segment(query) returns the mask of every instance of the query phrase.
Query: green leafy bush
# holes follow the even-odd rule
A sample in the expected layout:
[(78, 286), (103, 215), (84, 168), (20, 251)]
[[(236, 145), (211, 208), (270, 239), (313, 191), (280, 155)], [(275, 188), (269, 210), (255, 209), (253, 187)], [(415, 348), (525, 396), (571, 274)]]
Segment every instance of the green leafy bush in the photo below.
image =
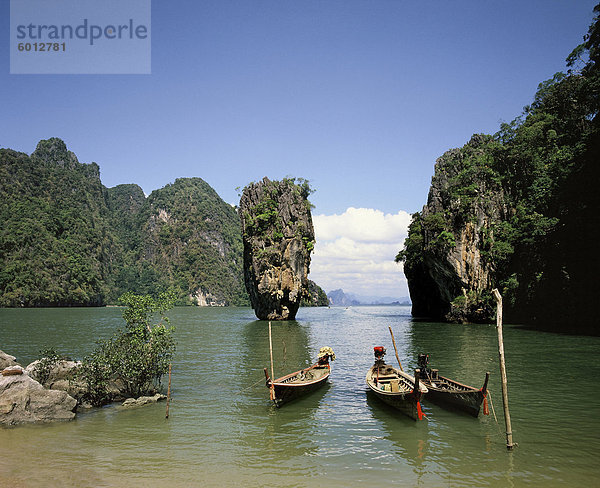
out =
[[(94, 405), (101, 405), (111, 400), (112, 396), (110, 384), (115, 382), (124, 396), (137, 397), (155, 392), (159, 386), (161, 377), (167, 372), (175, 350), (173, 335), (174, 327), (167, 327), (168, 318), (163, 314), (172, 307), (176, 297), (173, 292), (161, 293), (157, 299), (147, 295), (125, 294), (120, 298), (120, 302), (128, 307), (122, 312), (127, 326), (124, 330), (118, 330), (110, 339), (98, 342), (97, 347), (91, 355), (85, 359), (78, 373), (78, 378), (84, 382), (88, 391), (86, 399)], [(157, 315), (161, 317), (158, 323), (153, 324)]]
[(49, 378), (51, 372), (53, 368), (60, 359), (60, 356), (54, 348), (47, 348), (40, 351), (40, 358), (35, 368), (35, 375), (37, 380), (40, 384), (44, 385)]

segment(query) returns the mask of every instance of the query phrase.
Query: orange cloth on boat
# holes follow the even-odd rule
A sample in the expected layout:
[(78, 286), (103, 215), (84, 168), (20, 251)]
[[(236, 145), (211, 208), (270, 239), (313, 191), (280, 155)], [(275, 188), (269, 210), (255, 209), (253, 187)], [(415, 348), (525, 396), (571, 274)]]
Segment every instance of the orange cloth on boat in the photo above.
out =
[(422, 420), (423, 417), (426, 417), (426, 415), (422, 410), (421, 405), (419, 401), (417, 401), (417, 411), (418, 419), (421, 420)]
[(487, 393), (484, 394), (483, 405), (483, 414), (485, 415), (489, 415), (489, 411), (487, 399)]

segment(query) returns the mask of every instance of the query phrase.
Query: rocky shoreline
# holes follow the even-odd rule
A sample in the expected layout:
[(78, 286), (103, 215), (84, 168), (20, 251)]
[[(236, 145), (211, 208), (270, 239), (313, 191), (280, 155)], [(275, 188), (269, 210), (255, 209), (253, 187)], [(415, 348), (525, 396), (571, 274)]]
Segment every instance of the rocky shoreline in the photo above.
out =
[[(85, 385), (77, 381), (74, 374), (81, 363), (78, 361), (58, 360), (48, 367), (44, 367), (40, 360), (34, 361), (25, 368), (17, 362), (15, 357), (0, 351), (0, 426), (11, 426), (23, 424), (40, 423), (74, 420), (78, 408), (92, 408), (83, 400), (86, 392)], [(127, 398), (120, 393), (118, 382), (111, 385), (111, 392), (114, 400), (120, 401), (124, 407), (139, 406), (159, 401), (167, 397), (158, 393), (151, 397)]]

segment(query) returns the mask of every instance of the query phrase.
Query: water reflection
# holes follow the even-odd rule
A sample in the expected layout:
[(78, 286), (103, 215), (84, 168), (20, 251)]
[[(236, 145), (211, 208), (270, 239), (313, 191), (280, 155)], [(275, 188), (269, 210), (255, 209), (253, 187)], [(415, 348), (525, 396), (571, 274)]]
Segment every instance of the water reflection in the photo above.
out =
[(384, 433), (383, 438), (389, 441), (389, 452), (381, 454), (381, 459), (386, 460), (388, 464), (400, 463), (410, 466), (415, 476), (416, 486), (425, 486), (423, 478), (428, 467), (429, 427), (427, 420), (415, 422), (380, 400), (368, 390), (367, 395), (367, 403), (373, 416)]
[[(289, 472), (312, 472), (312, 464), (307, 462), (307, 457), (315, 454), (317, 447), (312, 439), (312, 433), (315, 427), (315, 414), (328, 390), (326, 386), (307, 396), (296, 400), (278, 409), (271, 404), (265, 382), (263, 368), (270, 369), (268, 321), (253, 321), (244, 325), (241, 332), (241, 352), (245, 369), (239, 374), (244, 384), (253, 386), (244, 390), (243, 395), (236, 404), (237, 416), (244, 426), (238, 441), (241, 456), (236, 459), (236, 464), (243, 466), (264, 465), (265, 462), (280, 469), (284, 465)], [(276, 377), (304, 368), (315, 362), (318, 351), (312, 351), (309, 345), (310, 325), (294, 321), (272, 321), (272, 333), (274, 372)]]
[[(309, 336), (310, 326), (296, 321), (278, 321), (272, 323), (272, 337), (274, 366), (276, 378), (314, 363), (318, 351), (309, 351)], [(254, 362), (247, 371), (252, 374), (255, 367), (262, 371), (264, 367), (269, 367), (270, 360), (269, 351), (268, 322), (264, 321), (253, 321), (246, 324), (242, 331), (242, 343), (244, 358), (263, 362), (259, 364)]]
[(497, 370), (497, 343), (495, 327), (485, 325), (455, 325), (421, 322), (411, 322), (408, 334), (410, 345), (408, 352), (411, 358), (410, 365), (412, 369), (417, 366), (418, 355), (424, 353), (429, 354), (431, 367), (439, 369), (440, 374), (474, 386), (482, 386), (486, 371), (493, 372), (490, 381), (493, 381)]

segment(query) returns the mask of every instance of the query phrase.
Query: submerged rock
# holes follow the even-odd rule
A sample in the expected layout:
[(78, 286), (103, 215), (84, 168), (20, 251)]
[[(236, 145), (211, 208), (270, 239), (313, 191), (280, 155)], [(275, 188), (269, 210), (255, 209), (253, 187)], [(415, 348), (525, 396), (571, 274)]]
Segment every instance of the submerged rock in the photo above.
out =
[(314, 246), (314, 231), (310, 209), (311, 205), (307, 198), (311, 191), (306, 181), (296, 185), (295, 180), (271, 181), (266, 177), (260, 182), (250, 184), (245, 188), (241, 197), (239, 212), (242, 226), (244, 249), (244, 274), (245, 284), (256, 316), (262, 320), (293, 320), (307, 289), (311, 253)]
[(145, 405), (151, 403), (155, 403), (161, 400), (166, 399), (166, 395), (158, 393), (151, 397), (147, 396), (142, 396), (136, 399), (134, 398), (129, 398), (125, 400), (122, 404), (123, 407), (135, 407)]
[(75, 416), (76, 400), (64, 391), (46, 389), (40, 384), (23, 371), (22, 374), (0, 375), (0, 424), (7, 425), (12, 425), (26, 423), (72, 420)]

